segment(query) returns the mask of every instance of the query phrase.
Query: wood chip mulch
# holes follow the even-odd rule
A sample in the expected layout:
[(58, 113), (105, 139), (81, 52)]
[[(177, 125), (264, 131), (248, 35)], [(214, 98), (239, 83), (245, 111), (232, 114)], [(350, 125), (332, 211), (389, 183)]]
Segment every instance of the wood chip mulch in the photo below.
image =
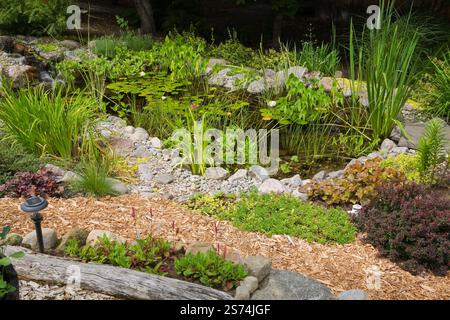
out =
[[(261, 234), (241, 231), (233, 227), (229, 222), (217, 220), (186, 209), (175, 203), (168, 200), (143, 198), (136, 195), (128, 195), (115, 198), (94, 199), (90, 198), (56, 199), (49, 199), (50, 206), (44, 211), (43, 227), (55, 228), (60, 236), (70, 229), (76, 227), (81, 227), (89, 230), (98, 229), (111, 231), (129, 239), (135, 239), (137, 233), (142, 237), (150, 233), (168, 239), (177, 239), (184, 242), (203, 241), (227, 246), (227, 252), (236, 252), (241, 256), (260, 255), (271, 257), (275, 268), (299, 272), (316, 279), (330, 287), (336, 295), (345, 290), (358, 288), (366, 291), (371, 299), (450, 299), (450, 275), (441, 277), (430, 274), (415, 276), (403, 270), (388, 260), (379, 257), (373, 247), (358, 240), (349, 245), (327, 245), (313, 244), (293, 237), (279, 236), (268, 237)], [(30, 218), (19, 210), (20, 199), (2, 198), (0, 202), (0, 225), (10, 225), (13, 232), (24, 235), (35, 229)], [(373, 267), (381, 271), (381, 283), (379, 287), (370, 286), (370, 271)], [(136, 225), (131, 213), (133, 206), (136, 212)]]

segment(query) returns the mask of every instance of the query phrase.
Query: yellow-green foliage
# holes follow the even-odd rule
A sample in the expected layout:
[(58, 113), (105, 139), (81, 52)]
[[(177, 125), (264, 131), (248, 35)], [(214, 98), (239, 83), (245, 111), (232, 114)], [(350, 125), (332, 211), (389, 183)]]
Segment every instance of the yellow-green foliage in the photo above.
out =
[(420, 173), (418, 169), (419, 160), (417, 155), (401, 154), (394, 157), (390, 157), (386, 159), (381, 162), (381, 167), (386, 168), (393, 168), (397, 169), (404, 174), (407, 180), (413, 181), (419, 183), (421, 182), (421, 177)]

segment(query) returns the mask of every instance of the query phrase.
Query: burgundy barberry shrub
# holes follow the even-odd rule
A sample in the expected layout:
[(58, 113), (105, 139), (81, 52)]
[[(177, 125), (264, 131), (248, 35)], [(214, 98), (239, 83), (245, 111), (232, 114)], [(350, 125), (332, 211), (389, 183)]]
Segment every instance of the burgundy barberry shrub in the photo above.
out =
[(366, 240), (376, 247), (381, 254), (397, 262), (405, 269), (415, 274), (427, 269), (437, 274), (445, 275), (448, 271), (450, 250), (450, 198), (437, 191), (410, 182), (402, 184), (391, 184), (380, 186), (378, 195), (364, 208), (356, 219), (357, 224), (361, 231), (366, 232)]
[(64, 187), (57, 183), (57, 176), (52, 172), (44, 168), (35, 173), (29, 172), (17, 172), (12, 179), (0, 186), (0, 194), (4, 194), (15, 197), (26, 197), (35, 196), (50, 197), (63, 195)]

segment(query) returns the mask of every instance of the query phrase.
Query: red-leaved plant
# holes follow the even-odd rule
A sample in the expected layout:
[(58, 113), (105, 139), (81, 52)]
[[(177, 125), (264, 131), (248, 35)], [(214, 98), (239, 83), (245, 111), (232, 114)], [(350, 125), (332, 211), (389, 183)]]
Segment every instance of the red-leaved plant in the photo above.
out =
[(28, 172), (19, 172), (15, 174), (13, 178), (8, 181), (4, 184), (0, 186), (0, 194), (5, 194), (14, 197), (24, 197), (39, 196), (46, 197), (61, 196), (64, 191), (64, 187), (57, 182), (57, 176), (52, 172), (47, 169), (43, 168), (36, 173)]
[(450, 199), (441, 192), (412, 183), (406, 183), (400, 185), (390, 184), (382, 186), (378, 189), (378, 194), (368, 206), (364, 207), (356, 221), (360, 229), (367, 234), (365, 239), (375, 246), (382, 255), (400, 263), (400, 266), (413, 273), (418, 273), (427, 269), (442, 275), (447, 274), (449, 265), (450, 247)]

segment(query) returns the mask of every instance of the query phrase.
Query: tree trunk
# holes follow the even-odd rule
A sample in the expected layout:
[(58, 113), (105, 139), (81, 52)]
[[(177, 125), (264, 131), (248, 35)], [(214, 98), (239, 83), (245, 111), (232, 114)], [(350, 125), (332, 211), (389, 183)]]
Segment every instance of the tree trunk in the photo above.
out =
[(280, 43), (281, 36), (282, 32), (283, 18), (283, 14), (279, 13), (277, 13), (274, 20), (273, 27), (272, 46), (275, 47), (279, 47)]
[(150, 0), (133, 0), (141, 22), (141, 32), (144, 34), (150, 33), (151, 34), (155, 34), (156, 32), (156, 28), (154, 18), (153, 9)]
[(232, 298), (229, 294), (204, 286), (175, 279), (112, 266), (90, 263), (84, 263), (69, 259), (36, 253), (22, 247), (6, 246), (6, 255), (19, 251), (26, 253), (22, 258), (11, 260), (20, 278), (30, 280), (61, 284), (78, 283), (82, 289), (93, 291), (116, 297), (128, 299), (159, 300), (231, 300)]

